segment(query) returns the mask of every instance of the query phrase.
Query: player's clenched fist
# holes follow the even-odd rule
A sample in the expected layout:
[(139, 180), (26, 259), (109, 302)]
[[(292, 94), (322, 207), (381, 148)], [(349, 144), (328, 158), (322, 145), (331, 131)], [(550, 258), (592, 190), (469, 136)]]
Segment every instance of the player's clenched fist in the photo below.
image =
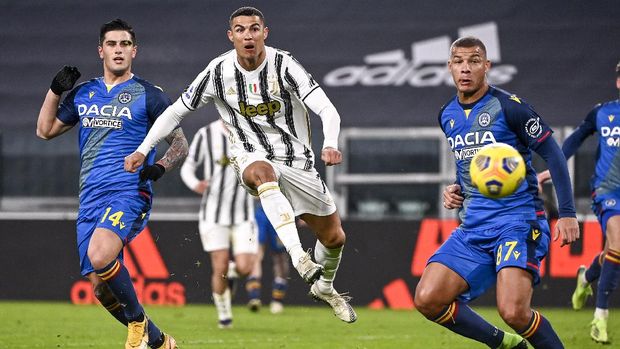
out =
[(144, 163), (145, 157), (144, 155), (138, 152), (133, 152), (133, 153), (125, 157), (124, 164), (124, 170), (128, 172), (135, 173), (140, 166)]
[(77, 67), (65, 65), (56, 75), (52, 81), (50, 88), (53, 93), (60, 96), (64, 91), (68, 91), (72, 89), (75, 83), (81, 75)]
[(342, 162), (342, 155), (340, 151), (334, 148), (330, 147), (327, 147), (322, 150), (321, 157), (321, 159), (324, 161), (326, 166), (330, 166), (338, 164)]
[(446, 187), (443, 192), (443, 204), (444, 208), (448, 209), (452, 209), (461, 207), (464, 199), (462, 195), (460, 185), (456, 184), (453, 184)]

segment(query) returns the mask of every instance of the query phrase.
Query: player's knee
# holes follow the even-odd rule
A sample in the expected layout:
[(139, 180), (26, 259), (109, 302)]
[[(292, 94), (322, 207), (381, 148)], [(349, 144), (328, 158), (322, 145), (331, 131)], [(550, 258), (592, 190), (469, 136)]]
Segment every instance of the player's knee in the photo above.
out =
[(415, 291), (414, 299), (414, 303), (417, 310), (428, 319), (432, 319), (436, 317), (439, 312), (441, 311), (442, 307), (436, 300), (434, 296), (435, 292), (431, 289), (424, 286), (425, 285), (418, 284)]
[(508, 324), (511, 328), (519, 330), (525, 328), (529, 322), (531, 315), (531, 311), (529, 308), (519, 304), (511, 304), (507, 305), (498, 305), (498, 311), (500, 316), (506, 324)]
[(253, 264), (248, 262), (236, 262), (236, 270), (239, 275), (244, 277), (249, 275), (252, 271), (253, 267)]
[(89, 259), (94, 269), (97, 270), (104, 268), (111, 263), (114, 259), (115, 258), (109, 258), (108, 254), (107, 254), (100, 250), (96, 249), (89, 249), (88, 254)]
[(346, 235), (344, 231), (341, 226), (339, 226), (332, 229), (326, 230), (326, 234), (322, 234), (323, 238), (321, 239), (321, 243), (326, 247), (332, 249), (341, 247), (345, 244), (346, 240)]
[(258, 188), (261, 184), (271, 182), (277, 182), (277, 177), (272, 167), (267, 162), (258, 161), (249, 166), (243, 173), (243, 179), (246, 184), (255, 188)]

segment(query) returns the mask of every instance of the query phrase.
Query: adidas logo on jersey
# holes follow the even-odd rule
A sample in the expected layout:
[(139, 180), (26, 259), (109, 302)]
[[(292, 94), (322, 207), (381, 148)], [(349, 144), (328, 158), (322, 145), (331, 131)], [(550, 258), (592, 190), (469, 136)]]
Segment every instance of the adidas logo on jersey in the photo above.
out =
[[(365, 65), (351, 65), (337, 68), (327, 73), (324, 78), (324, 84), (333, 87), (362, 85), (367, 86), (400, 86), (407, 84), (413, 87), (433, 87), (442, 85), (453, 86), (452, 78), (446, 66), (449, 55), (450, 46), (453, 40), (449, 36), (446, 35), (411, 43), (411, 58), (407, 60), (405, 50), (399, 49), (365, 55), (364, 60)], [(457, 36), (476, 36), (484, 42), (487, 49), (487, 57), (493, 64), (491, 69), (487, 74), (489, 83), (495, 85), (509, 83), (517, 72), (517, 68), (513, 65), (497, 65), (501, 60), (498, 31), (496, 22), (487, 22), (481, 24), (459, 28)]]

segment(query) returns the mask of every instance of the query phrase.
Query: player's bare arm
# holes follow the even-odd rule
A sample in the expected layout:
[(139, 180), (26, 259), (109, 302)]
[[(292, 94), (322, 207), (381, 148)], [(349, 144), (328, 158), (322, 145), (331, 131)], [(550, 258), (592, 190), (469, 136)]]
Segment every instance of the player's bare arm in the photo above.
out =
[(443, 204), (444, 208), (449, 209), (461, 208), (464, 199), (462, 195), (461, 189), (460, 185), (457, 184), (447, 185), (443, 192)]
[(556, 241), (561, 235), (562, 239), (561, 246), (567, 245), (572, 243), (576, 241), (580, 238), (580, 232), (578, 222), (575, 217), (563, 217), (558, 219), (554, 231), (554, 235), (553, 240)]
[(70, 125), (66, 125), (56, 118), (58, 107), (60, 103), (60, 99), (63, 92), (71, 90), (81, 75), (76, 67), (64, 66), (56, 75), (53, 80), (47, 93), (38, 116), (36, 133), (38, 137), (47, 140), (51, 139), (62, 134), (73, 127)]
[(176, 129), (164, 139), (168, 142), (169, 146), (163, 157), (156, 162), (164, 167), (167, 171), (175, 167), (180, 166), (188, 155), (188, 143), (186, 138), (181, 128), (180, 127)]
[(543, 192), (542, 185), (552, 178), (549, 170), (545, 170), (545, 171), (538, 173), (537, 176), (538, 185), (539, 193)]

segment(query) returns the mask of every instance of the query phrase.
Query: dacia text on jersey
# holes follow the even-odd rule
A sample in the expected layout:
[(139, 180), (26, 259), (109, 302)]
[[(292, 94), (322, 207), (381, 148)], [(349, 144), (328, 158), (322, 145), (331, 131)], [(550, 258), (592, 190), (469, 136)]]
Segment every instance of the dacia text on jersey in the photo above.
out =
[(612, 127), (604, 126), (600, 129), (601, 136), (606, 138), (606, 144), (611, 147), (620, 147), (620, 127), (616, 126)]
[(456, 136), (447, 138), (450, 147), (454, 152), (455, 158), (458, 160), (470, 159), (485, 145), (489, 143), (496, 143), (493, 133), (490, 131), (477, 131), (467, 133), (464, 135), (457, 134)]
[[(324, 78), (324, 85), (333, 87), (358, 85), (369, 86), (401, 86), (406, 83), (414, 87), (433, 87), (442, 85), (453, 86), (452, 76), (446, 66), (452, 40), (447, 34), (429, 39), (413, 42), (411, 46), (410, 60), (406, 56), (406, 51), (401, 49), (392, 50), (365, 55), (363, 59), (365, 65), (350, 65), (337, 68), (327, 73)], [(487, 49), (487, 57), (493, 64), (486, 76), (490, 84), (499, 85), (510, 82), (518, 71), (516, 66), (507, 64), (498, 65), (501, 60), (498, 27), (496, 22), (486, 22), (480, 24), (458, 28), (458, 37), (471, 36), (482, 38)]]
[(78, 114), (82, 117), (82, 127), (89, 128), (103, 128), (122, 129), (122, 117), (127, 117), (130, 121), (132, 118), (130, 107), (124, 106), (104, 105), (100, 107), (96, 104), (89, 106), (81, 103), (78, 107)]

